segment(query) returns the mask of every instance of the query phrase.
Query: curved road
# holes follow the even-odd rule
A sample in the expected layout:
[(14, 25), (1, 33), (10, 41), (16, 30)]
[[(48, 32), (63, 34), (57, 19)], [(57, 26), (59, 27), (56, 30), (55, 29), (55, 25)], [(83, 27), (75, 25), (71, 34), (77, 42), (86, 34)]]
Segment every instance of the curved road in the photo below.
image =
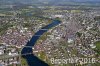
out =
[(35, 55), (31, 53), (33, 53), (32, 47), (35, 45), (36, 41), (40, 38), (39, 37), (49, 30), (51, 28), (55, 26), (56, 26), (61, 23), (59, 20), (53, 20), (53, 22), (46, 26), (42, 28), (37, 32), (34, 34), (30, 41), (29, 40), (23, 49), (22, 48), (21, 54), (24, 59), (26, 59), (27, 62), (29, 66), (49, 66), (49, 65), (35, 56), (33, 56)]

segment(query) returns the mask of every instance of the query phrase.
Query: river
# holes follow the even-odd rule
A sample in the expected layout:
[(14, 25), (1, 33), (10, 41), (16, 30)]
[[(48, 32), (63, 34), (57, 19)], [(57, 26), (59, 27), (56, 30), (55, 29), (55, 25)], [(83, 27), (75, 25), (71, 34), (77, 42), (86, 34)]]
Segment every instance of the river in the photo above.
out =
[(30, 40), (31, 41), (28, 41), (26, 45), (24, 47), (21, 52), (22, 58), (23, 56), (24, 60), (25, 58), (29, 66), (50, 66), (48, 64), (41, 60), (33, 54), (32, 46), (33, 48), (39, 38), (46, 32), (51, 28), (56, 26), (60, 24), (61, 22), (58, 20), (53, 20), (51, 24), (50, 22), (50, 24), (43, 27), (38, 31), (34, 34)]

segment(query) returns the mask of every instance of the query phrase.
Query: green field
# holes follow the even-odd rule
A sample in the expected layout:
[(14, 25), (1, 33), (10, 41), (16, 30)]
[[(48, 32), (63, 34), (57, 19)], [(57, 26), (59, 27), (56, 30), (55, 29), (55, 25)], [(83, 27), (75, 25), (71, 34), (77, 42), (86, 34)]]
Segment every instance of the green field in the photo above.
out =
[(98, 41), (94, 44), (96, 44), (96, 47), (99, 51), (100, 49), (100, 41)]
[(99, 54), (97, 55), (100, 55), (100, 41), (96, 41), (98, 42), (95, 42), (96, 46), (96, 47), (95, 51)]

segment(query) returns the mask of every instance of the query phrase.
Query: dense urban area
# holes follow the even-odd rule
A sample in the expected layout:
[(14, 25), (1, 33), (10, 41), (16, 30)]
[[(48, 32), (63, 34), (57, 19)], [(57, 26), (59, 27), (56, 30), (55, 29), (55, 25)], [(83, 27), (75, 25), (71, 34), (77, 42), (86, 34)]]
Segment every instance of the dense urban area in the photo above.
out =
[[(95, 7), (91, 6), (77, 6), (63, 5), (55, 6), (47, 5), (43, 6), (39, 5), (38, 6), (30, 5), (2, 5), (4, 6), (0, 6), (0, 66), (28, 66), (27, 62), (26, 61), (21, 55), (20, 53), (22, 49), (35, 33), (40, 29), (45, 26), (51, 23), (53, 18), (54, 19), (59, 18), (59, 20), (62, 22), (57, 26), (52, 28), (47, 32), (42, 35), (36, 43), (34, 47), (32, 48), (33, 50), (33, 54), (34, 54), (39, 58), (47, 63), (51, 66), (100, 66), (100, 7), (96, 6)], [(63, 63), (51, 63), (51, 59), (55, 58), (55, 59), (59, 59), (78, 58), (76, 57), (83, 58), (93, 58), (96, 60), (92, 63), (93, 62), (89, 62), (83, 63), (83, 61), (79, 59), (77, 63), (68, 63), (66, 64), (62, 62)], [(53, 60), (55, 61), (57, 60)], [(61, 61), (60, 59), (59, 61)]]

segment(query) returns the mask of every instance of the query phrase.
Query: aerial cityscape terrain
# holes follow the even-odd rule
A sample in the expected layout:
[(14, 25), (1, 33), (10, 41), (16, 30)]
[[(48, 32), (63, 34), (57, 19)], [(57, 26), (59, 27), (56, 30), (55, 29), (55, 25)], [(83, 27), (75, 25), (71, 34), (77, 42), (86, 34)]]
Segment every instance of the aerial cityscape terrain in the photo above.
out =
[[(83, 0), (85, 1), (79, 0), (0, 0), (0, 66), (47, 66), (100, 66), (100, 4), (100, 0)], [(41, 65), (43, 63), (46, 65)]]

